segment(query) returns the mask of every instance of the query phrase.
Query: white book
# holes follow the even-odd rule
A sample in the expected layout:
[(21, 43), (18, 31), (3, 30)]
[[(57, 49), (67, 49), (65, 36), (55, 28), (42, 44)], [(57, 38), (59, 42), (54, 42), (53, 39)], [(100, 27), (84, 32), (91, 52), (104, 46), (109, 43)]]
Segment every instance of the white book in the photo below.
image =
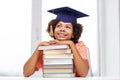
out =
[(48, 59), (44, 59), (44, 64), (42, 65), (73, 65), (73, 59), (67, 58), (68, 59), (64, 58), (50, 58)]
[(48, 55), (43, 55), (43, 59), (52, 58), (68, 58), (73, 59), (73, 54), (46, 54)]
[(50, 74), (55, 73), (73, 73), (73, 69), (72, 68), (66, 69), (49, 69), (45, 68), (47, 69), (44, 68), (43, 70), (43, 74), (46, 73), (52, 73)]
[(69, 49), (69, 46), (67, 45), (49, 45), (45, 46), (39, 46), (39, 50), (45, 50), (58, 49)]
[(68, 74), (43, 74), (43, 77), (46, 78), (70, 78), (75, 77), (75, 73), (70, 73)]

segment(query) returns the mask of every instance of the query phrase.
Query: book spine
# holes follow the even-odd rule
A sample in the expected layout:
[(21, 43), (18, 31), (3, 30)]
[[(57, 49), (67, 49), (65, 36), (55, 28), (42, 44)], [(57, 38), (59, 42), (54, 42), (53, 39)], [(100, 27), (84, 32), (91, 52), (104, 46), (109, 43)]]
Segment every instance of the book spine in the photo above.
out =
[(47, 55), (43, 55), (44, 60), (45, 59), (50, 58), (69, 58), (73, 59), (73, 54), (56, 54), (58, 55), (54, 54), (49, 54)]

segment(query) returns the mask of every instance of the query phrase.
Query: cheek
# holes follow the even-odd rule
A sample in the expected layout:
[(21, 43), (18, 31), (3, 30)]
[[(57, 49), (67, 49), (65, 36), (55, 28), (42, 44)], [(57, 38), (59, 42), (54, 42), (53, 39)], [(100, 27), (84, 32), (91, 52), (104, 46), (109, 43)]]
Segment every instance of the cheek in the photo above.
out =
[(54, 31), (54, 35), (55, 35), (57, 31), (55, 29)]
[(56, 35), (57, 31), (55, 29), (54, 31), (54, 36), (56, 39)]
[(67, 32), (69, 33), (69, 37), (72, 38), (74, 36), (72, 31), (69, 31), (71, 32)]
[(71, 30), (67, 30), (67, 34), (68, 32), (71, 36), (73, 33), (73, 31)]
[(57, 32), (59, 30), (56, 28), (55, 27), (54, 32)]

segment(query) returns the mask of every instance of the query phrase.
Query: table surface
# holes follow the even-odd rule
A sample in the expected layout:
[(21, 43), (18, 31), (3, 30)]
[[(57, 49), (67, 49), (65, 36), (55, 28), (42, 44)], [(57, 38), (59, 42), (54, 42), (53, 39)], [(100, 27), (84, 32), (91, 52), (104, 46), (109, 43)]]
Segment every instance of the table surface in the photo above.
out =
[(29, 77), (30, 78), (22, 77), (0, 77), (0, 80), (120, 80), (120, 77), (93, 77), (81, 78), (82, 77), (74, 78), (43, 78), (35, 77), (37, 78)]

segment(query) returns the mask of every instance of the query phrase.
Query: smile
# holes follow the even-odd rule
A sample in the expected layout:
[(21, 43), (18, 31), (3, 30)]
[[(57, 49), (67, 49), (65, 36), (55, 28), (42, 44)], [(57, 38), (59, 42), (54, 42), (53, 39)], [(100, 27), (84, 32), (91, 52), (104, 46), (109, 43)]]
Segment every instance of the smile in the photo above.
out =
[(61, 37), (66, 37), (67, 35), (68, 34), (58, 33), (58, 36)]

